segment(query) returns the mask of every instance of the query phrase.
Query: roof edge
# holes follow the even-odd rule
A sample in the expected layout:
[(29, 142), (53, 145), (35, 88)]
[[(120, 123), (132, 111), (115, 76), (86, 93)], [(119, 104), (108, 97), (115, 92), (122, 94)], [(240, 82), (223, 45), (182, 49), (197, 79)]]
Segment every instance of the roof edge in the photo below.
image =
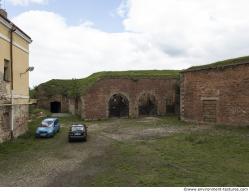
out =
[(14, 32), (16, 32), (16, 34), (17, 34), (27, 41), (28, 43), (32, 43), (32, 40), (30, 36), (28, 35), (16, 25), (11, 21), (7, 18), (3, 17), (5, 16), (0, 15), (0, 22), (8, 28), (11, 29), (13, 27), (14, 27), (18, 30)]

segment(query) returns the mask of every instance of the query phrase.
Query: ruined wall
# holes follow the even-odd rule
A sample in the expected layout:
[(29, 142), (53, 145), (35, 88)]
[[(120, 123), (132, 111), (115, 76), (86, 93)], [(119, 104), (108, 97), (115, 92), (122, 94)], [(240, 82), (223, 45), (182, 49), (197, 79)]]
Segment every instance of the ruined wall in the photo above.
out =
[(5, 106), (1, 106), (3, 107), (0, 107), (0, 143), (2, 143), (2, 142), (7, 140), (11, 138), (11, 133), (10, 135), (11, 127), (11, 107), (9, 106), (10, 107)]
[(81, 116), (82, 106), (83, 108), (82, 98), (80, 97), (76, 97), (72, 98), (68, 98), (68, 112), (74, 115), (78, 115)]
[(103, 119), (109, 117), (109, 102), (111, 97), (116, 94), (122, 94), (128, 99), (129, 103), (129, 117), (139, 117), (139, 105), (138, 107), (139, 100), (143, 94), (148, 94), (154, 96), (156, 100), (157, 110), (157, 115), (165, 115), (167, 110), (165, 106), (170, 106), (174, 108), (176, 102), (176, 92), (178, 81), (178, 79), (172, 78), (149, 78), (139, 79), (117, 78), (110, 78), (108, 79), (103, 79), (99, 81), (91, 88), (88, 91), (82, 98), (83, 102), (82, 107), (84, 108), (81, 113), (81, 117), (87, 119)]
[(181, 74), (181, 117), (183, 120), (187, 120), (203, 122), (219, 123), (223, 124), (240, 125), (249, 125), (249, 64), (245, 64), (243, 65), (239, 65), (221, 68), (213, 69), (208, 69), (196, 71), (187, 71)]
[(15, 105), (13, 106), (14, 112), (14, 131), (13, 133), (14, 137), (17, 137), (25, 133), (28, 129), (29, 112), (29, 105)]
[[(7, 83), (1, 80), (0, 83), (0, 143), (10, 138), (11, 120), (11, 106), (6, 106), (4, 105), (9, 104), (11, 103), (10, 99), (7, 98)], [(3, 73), (0, 72), (0, 79), (3, 79)]]
[[(5, 81), (0, 81), (0, 143), (1, 143), (10, 139), (11, 137), (11, 100), (7, 92), (6, 88), (9, 83), (3, 82)], [(14, 130), (13, 134), (15, 138), (23, 134), (27, 131), (28, 126), (29, 112), (29, 106), (24, 104), (16, 104), (13, 106), (14, 114), (14, 121), (13, 119), (14, 125)], [(1, 73), (0, 78), (2, 78), (2, 74)]]
[(72, 114), (72, 115), (76, 115), (76, 103), (77, 105), (76, 100), (75, 98), (69, 98), (68, 101), (68, 112)]

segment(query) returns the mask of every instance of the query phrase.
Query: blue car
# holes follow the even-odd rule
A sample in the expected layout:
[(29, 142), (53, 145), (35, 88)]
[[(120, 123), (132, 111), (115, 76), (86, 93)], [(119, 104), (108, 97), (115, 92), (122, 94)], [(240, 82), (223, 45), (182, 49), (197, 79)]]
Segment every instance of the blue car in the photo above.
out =
[(46, 118), (48, 119), (44, 119), (39, 127), (37, 128), (36, 133), (36, 138), (47, 137), (45, 138), (52, 137), (57, 133), (59, 132), (60, 128), (59, 119), (57, 118)]

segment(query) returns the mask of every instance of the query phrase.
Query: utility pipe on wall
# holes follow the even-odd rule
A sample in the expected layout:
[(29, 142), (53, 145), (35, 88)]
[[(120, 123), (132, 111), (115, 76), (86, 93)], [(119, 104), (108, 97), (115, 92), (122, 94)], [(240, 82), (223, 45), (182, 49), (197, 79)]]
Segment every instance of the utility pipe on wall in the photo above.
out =
[(10, 31), (10, 56), (11, 72), (11, 139), (15, 138), (14, 137), (14, 100), (13, 96), (14, 86), (14, 79), (13, 74), (14, 74), (13, 70), (14, 72), (13, 63), (13, 34), (16, 30), (15, 26), (12, 26), (11, 30)]

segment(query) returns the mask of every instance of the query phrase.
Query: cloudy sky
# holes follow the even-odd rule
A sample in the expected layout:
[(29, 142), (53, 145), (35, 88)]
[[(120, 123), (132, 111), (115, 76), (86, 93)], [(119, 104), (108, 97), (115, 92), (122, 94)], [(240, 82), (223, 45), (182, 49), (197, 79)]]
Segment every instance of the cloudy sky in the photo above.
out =
[(248, 12), (249, 0), (148, 0), (33, 0), (5, 0), (4, 6), (9, 13), (9, 17), (20, 27), (31, 36), (33, 40), (30, 53), (30, 65), (35, 67), (35, 71), (31, 73), (30, 80), (31, 86), (53, 79), (81, 78), (89, 75), (94, 72), (101, 71), (153, 69), (183, 69), (194, 65), (198, 65), (235, 57), (249, 55), (249, 16)]

